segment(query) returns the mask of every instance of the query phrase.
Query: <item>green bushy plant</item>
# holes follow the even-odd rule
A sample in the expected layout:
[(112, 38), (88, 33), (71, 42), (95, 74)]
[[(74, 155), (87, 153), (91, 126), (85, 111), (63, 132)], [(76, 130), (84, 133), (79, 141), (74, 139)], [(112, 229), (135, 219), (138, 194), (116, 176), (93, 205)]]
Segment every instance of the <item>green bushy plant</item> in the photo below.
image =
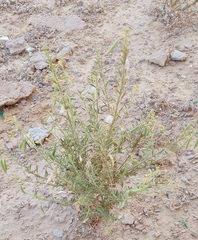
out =
[[(51, 141), (46, 145), (39, 146), (34, 143), (23, 133), (24, 139), (21, 143), (20, 147), (25, 152), (28, 145), (35, 149), (37, 154), (45, 161), (45, 166), (41, 168), (40, 164), (31, 165), (27, 162), (23, 163), (17, 161), (23, 169), (25, 176), (21, 181), (22, 183), (31, 182), (35, 184), (48, 185), (55, 187), (62, 188), (66, 191), (70, 190), (73, 194), (72, 198), (64, 202), (74, 204), (80, 208), (82, 217), (86, 220), (93, 220), (103, 218), (108, 218), (110, 209), (116, 205), (122, 206), (130, 195), (141, 192), (165, 180), (162, 176), (163, 171), (156, 166), (164, 161), (172, 154), (178, 153), (181, 143), (185, 146), (189, 145), (194, 135), (194, 131), (191, 131), (189, 127), (178, 137), (173, 136), (173, 138), (167, 137), (164, 127), (160, 123), (152, 110), (144, 119), (137, 123), (133, 120), (131, 124), (126, 126), (125, 115), (128, 106), (123, 103), (127, 93), (126, 89), (127, 77), (126, 64), (128, 53), (128, 49), (127, 34), (122, 40), (122, 54), (120, 63), (112, 86), (106, 77), (101, 56), (97, 56), (89, 78), (89, 91), (85, 92), (78, 90), (77, 94), (72, 91), (73, 82), (60, 61), (56, 64), (49, 61), (50, 69), (49, 79), (52, 81), (54, 90), (55, 108), (61, 107), (62, 111), (61, 116), (57, 116), (56, 113), (51, 115), (54, 120), (53, 130), (56, 130), (56, 134), (52, 131)], [(144, 169), (147, 173), (147, 177), (142, 179), (134, 188), (127, 188), (124, 183), (128, 176), (137, 174), (140, 169)], [(108, 51), (107, 54), (111, 53), (118, 44), (120, 44), (120, 40), (117, 40)], [(7, 163), (3, 158), (0, 162), (4, 171), (7, 172)], [(39, 194), (35, 186), (34, 197), (39, 198)], [(60, 119), (64, 120), (64, 124), (60, 123)], [(25, 192), (23, 186), (21, 185), (22, 192)], [(22, 131), (18, 125), (16, 127)]]

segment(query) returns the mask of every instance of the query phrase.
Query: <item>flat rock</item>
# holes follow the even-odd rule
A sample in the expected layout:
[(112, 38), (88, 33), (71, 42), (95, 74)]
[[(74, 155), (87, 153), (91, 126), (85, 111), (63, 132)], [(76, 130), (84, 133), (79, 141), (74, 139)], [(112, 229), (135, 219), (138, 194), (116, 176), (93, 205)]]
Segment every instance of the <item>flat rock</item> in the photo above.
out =
[(150, 62), (158, 65), (163, 67), (166, 66), (169, 60), (169, 58), (170, 54), (168, 50), (162, 49), (159, 50), (151, 55), (149, 59), (148, 58), (149, 62)]
[(52, 16), (45, 16), (36, 18), (31, 21), (32, 25), (39, 27), (43, 26), (47, 27), (60, 31), (71, 32), (75, 30), (79, 30), (83, 29), (85, 25), (84, 21), (81, 20), (81, 18), (75, 15), (61, 16), (54, 15)]
[(6, 46), (9, 50), (11, 55), (12, 54), (18, 54), (23, 52), (28, 46), (24, 38), (25, 37), (19, 37), (21, 38), (17, 38), (12, 40), (9, 40), (6, 42)]
[(8, 82), (0, 81), (0, 107), (5, 106), (12, 105), (16, 103), (22, 99), (23, 98), (25, 98), (31, 95), (31, 93), (35, 90), (35, 86), (27, 82), (17, 82), (19, 83), (13, 82)]
[(171, 58), (171, 60), (176, 61), (184, 61), (187, 59), (188, 55), (185, 53), (177, 50), (173, 50), (175, 51), (172, 51), (170, 56)]
[(124, 219), (122, 220), (122, 224), (127, 225), (132, 225), (133, 224), (135, 220), (134, 216), (130, 213), (126, 213), (125, 215), (124, 213)]
[(31, 66), (32, 66), (37, 69), (40, 70), (41, 70), (47, 67), (48, 66), (47, 59), (47, 58), (44, 52), (39, 51), (39, 52), (34, 53), (30, 59), (30, 62)]
[(44, 129), (38, 128), (30, 128), (27, 134), (28, 135), (26, 135), (30, 142), (31, 143), (33, 142), (37, 144), (42, 144), (46, 138), (50, 135), (48, 131)]

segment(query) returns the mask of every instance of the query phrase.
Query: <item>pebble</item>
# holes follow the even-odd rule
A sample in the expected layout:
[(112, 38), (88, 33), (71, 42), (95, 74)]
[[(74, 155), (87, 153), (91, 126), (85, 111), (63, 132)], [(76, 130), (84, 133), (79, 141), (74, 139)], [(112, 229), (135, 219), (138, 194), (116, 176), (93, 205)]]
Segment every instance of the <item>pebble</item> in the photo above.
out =
[(28, 46), (26, 49), (26, 50), (29, 54), (30, 57), (32, 54), (35, 50), (35, 48)]
[(162, 67), (166, 66), (169, 60), (169, 55), (170, 55), (168, 50), (162, 49), (159, 50), (151, 55), (149, 59), (147, 60), (150, 62), (158, 65)]
[(114, 117), (111, 115), (107, 115), (104, 120), (105, 123), (111, 124), (113, 121)]
[(139, 22), (139, 26), (141, 26), (141, 27), (145, 25), (145, 22)]
[(194, 156), (193, 151), (187, 151), (186, 154), (187, 160), (189, 160), (189, 161), (194, 159), (195, 158), (195, 154)]
[(160, 232), (155, 232), (154, 235), (156, 238), (160, 237), (162, 233)]
[(188, 55), (185, 53), (177, 50), (173, 50), (175, 51), (172, 51), (170, 55), (171, 59), (171, 60), (176, 61), (185, 61), (187, 59)]
[(6, 36), (0, 36), (0, 41), (8, 41), (10, 39)]
[(141, 231), (145, 228), (143, 224), (137, 224), (135, 227), (135, 229)]
[(185, 177), (188, 181), (192, 180), (192, 177), (190, 173), (186, 173), (185, 176)]
[(187, 160), (193, 160), (195, 157), (193, 154), (192, 155), (188, 155), (187, 158)]
[(53, 235), (58, 238), (62, 238), (64, 235), (64, 231), (60, 229), (54, 229), (53, 231)]

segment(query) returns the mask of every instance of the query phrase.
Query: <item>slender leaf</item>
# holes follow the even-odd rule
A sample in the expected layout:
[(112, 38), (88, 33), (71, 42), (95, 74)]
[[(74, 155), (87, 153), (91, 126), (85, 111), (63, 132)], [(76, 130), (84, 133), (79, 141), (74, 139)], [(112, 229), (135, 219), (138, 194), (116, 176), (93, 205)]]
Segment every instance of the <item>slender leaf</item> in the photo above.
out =
[(4, 114), (3, 116), (4, 112), (3, 108), (0, 108), (0, 119), (4, 119)]
[(183, 226), (187, 229), (188, 229), (188, 226), (185, 220), (183, 218), (182, 221), (181, 221)]
[(5, 173), (7, 173), (7, 169), (8, 171), (6, 160), (0, 159), (0, 165), (2, 169)]
[(26, 154), (27, 143), (25, 139), (23, 139), (20, 143), (19, 148), (20, 146), (20, 149), (24, 152), (22, 153)]
[(195, 144), (194, 148), (197, 148), (198, 146), (198, 138)]
[(123, 38), (118, 38), (110, 47), (105, 54), (106, 55), (108, 55), (113, 52), (114, 48), (115, 49), (122, 39)]
[(40, 210), (45, 214), (44, 208), (43, 207), (41, 203)]
[(24, 189), (23, 186), (23, 184), (21, 184), (20, 187), (21, 192), (25, 194), (27, 194)]

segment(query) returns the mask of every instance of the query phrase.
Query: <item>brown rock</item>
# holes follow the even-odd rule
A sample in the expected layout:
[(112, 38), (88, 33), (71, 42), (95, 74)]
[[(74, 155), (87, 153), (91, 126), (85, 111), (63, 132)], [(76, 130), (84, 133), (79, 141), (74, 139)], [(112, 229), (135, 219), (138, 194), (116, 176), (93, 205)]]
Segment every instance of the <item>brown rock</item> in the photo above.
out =
[(168, 50), (161, 49), (151, 55), (150, 59), (149, 57), (149, 62), (156, 64), (163, 67), (166, 66), (169, 60), (169, 58), (170, 54)]
[(23, 98), (25, 98), (31, 95), (31, 93), (35, 90), (35, 86), (27, 82), (21, 82), (17, 83), (13, 82), (6, 82), (0, 81), (0, 107), (5, 106), (12, 105), (18, 102), (19, 101)]

